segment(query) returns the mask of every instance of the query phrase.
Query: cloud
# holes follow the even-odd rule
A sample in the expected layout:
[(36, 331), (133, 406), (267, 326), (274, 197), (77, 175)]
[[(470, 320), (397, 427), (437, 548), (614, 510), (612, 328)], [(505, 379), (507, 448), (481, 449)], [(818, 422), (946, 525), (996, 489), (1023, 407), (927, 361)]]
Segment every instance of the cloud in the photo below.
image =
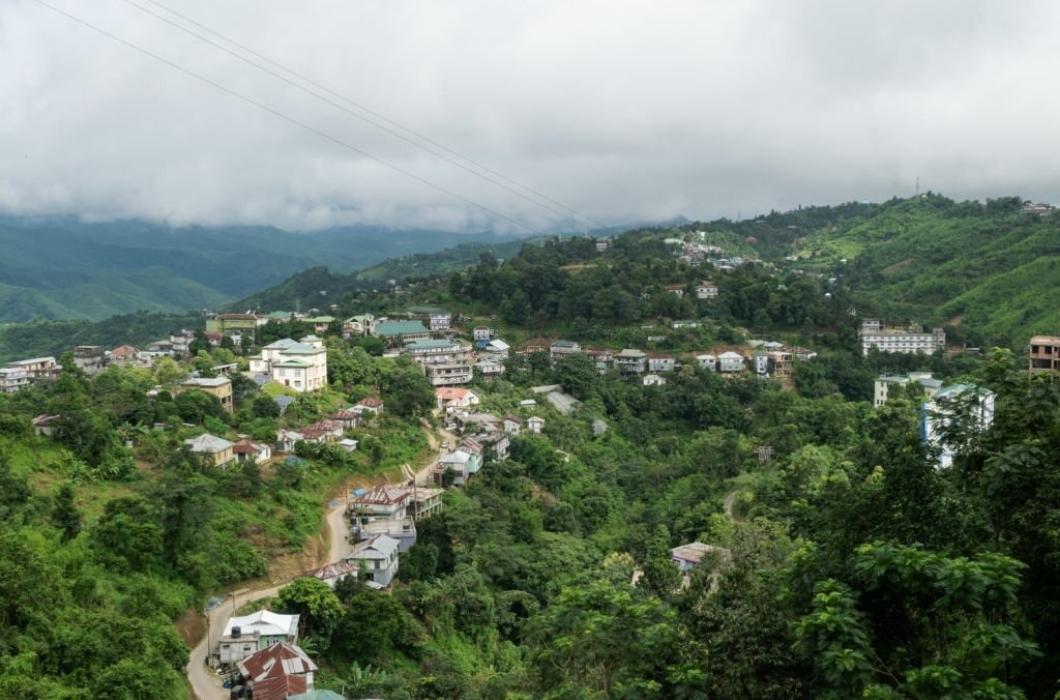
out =
[[(1058, 200), (1060, 169), (1055, 157), (1060, 100), (1051, 89), (1051, 69), (1060, 59), (1060, 9), (1054, 3), (771, 1), (742, 2), (586, 0), (579, 2), (413, 1), (397, 3), (159, 0), (184, 14), (524, 185), (605, 224), (668, 217), (745, 216), (775, 208), (909, 194), (918, 175), (925, 187), (962, 199), (1019, 193), (1034, 199)], [(0, 209), (21, 213), (67, 213), (97, 218), (142, 217), (180, 223), (269, 223), (295, 229), (355, 222), (461, 230), (539, 228), (571, 222), (272, 78), (120, 0), (46, 1), (361, 150), (361, 154), (293, 125), (72, 22), (31, 0), (12, 0), (0, 6), (0, 197)], [(500, 219), (363, 156), (364, 151), (503, 215)], [(150, 0), (130, 0), (164, 15)]]

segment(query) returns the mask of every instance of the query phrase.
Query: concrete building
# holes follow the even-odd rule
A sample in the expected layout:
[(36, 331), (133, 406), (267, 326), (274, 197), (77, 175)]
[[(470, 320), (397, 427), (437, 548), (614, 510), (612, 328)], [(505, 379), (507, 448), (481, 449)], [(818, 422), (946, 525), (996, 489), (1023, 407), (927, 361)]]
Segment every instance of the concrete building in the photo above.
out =
[(102, 346), (83, 345), (74, 348), (73, 353), (74, 364), (88, 375), (91, 376), (99, 373), (103, 371), (107, 364), (107, 359), (106, 352)]
[(371, 330), (371, 334), (380, 338), (391, 345), (400, 345), (416, 340), (425, 340), (430, 338), (430, 331), (419, 321), (381, 321), (376, 323)]
[(360, 543), (353, 553), (346, 558), (350, 561), (363, 568), (364, 577), (366, 582), (373, 582), (384, 587), (389, 585), (398, 571), (399, 563), (399, 541), (385, 534), (380, 534)]
[(874, 406), (878, 408), (882, 406), (887, 402), (891, 390), (896, 387), (905, 386), (912, 382), (918, 384), (922, 387), (925, 398), (930, 399), (937, 393), (942, 386), (941, 380), (934, 379), (931, 372), (911, 372), (907, 374), (883, 374), (876, 379), (874, 385)]
[(1048, 372), (1060, 374), (1060, 336), (1053, 336), (1038, 335), (1031, 338), (1028, 352), (1028, 368), (1031, 373)]
[(717, 359), (717, 371), (721, 373), (738, 373), (744, 371), (744, 357), (738, 353), (731, 351), (720, 354)]
[(717, 371), (717, 357), (712, 354), (706, 353), (697, 355), (696, 358), (697, 363), (700, 368), (714, 372)]
[(298, 392), (311, 392), (324, 389), (327, 385), (327, 353), (322, 341), (315, 336), (307, 336), (300, 341), (285, 338), (264, 347), (259, 355), (250, 358), (250, 373), (268, 375), (274, 381)]
[(196, 454), (208, 456), (213, 466), (218, 467), (226, 466), (234, 460), (233, 443), (208, 433), (204, 433), (197, 437), (185, 440), (183, 444)]
[(284, 615), (265, 610), (261, 610), (249, 615), (230, 617), (226, 623), (216, 651), (217, 660), (222, 664), (236, 663), (274, 645), (297, 642), (299, 615)]
[(915, 325), (903, 327), (888, 326), (876, 319), (867, 319), (862, 322), (859, 335), (863, 355), (867, 355), (874, 346), (878, 351), (886, 353), (931, 354), (945, 348), (945, 331), (941, 328), (935, 328), (930, 332), (925, 332), (922, 327)]
[(931, 400), (924, 403), (921, 408), (921, 438), (928, 446), (938, 450), (936, 465), (938, 469), (946, 469), (952, 466), (956, 455), (964, 446), (955, 435), (946, 434), (955, 430), (965, 436), (987, 430), (993, 424), (995, 411), (995, 394), (970, 384), (955, 384), (940, 389)]
[(620, 372), (628, 374), (632, 373), (641, 374), (645, 372), (647, 368), (647, 355), (642, 351), (638, 349), (623, 349), (622, 351), (612, 356), (614, 365)]
[(562, 340), (556, 340), (551, 345), (549, 350), (551, 362), (555, 363), (563, 359), (572, 355), (582, 353), (582, 348), (576, 341)]
[(181, 384), (179, 391), (193, 390), (200, 390), (218, 399), (223, 409), (231, 414), (234, 410), (232, 382), (226, 377), (214, 377), (210, 378), (198, 377), (190, 377)]

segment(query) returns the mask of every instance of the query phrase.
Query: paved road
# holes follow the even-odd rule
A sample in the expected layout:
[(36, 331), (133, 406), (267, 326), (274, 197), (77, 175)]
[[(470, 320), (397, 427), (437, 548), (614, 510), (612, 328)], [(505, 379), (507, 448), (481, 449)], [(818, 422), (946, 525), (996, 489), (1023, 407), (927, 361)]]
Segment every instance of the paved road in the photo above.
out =
[[(242, 589), (229, 594), (221, 604), (208, 613), (208, 632), (196, 647), (191, 650), (186, 673), (195, 695), (200, 700), (226, 700), (230, 696), (221, 686), (221, 678), (206, 665), (207, 650), (212, 647), (222, 632), (227, 621), (236, 609), (256, 600), (275, 596), (287, 581), (260, 589)], [(329, 504), (327, 516), (329, 543), (329, 562), (338, 562), (352, 549), (346, 536), (348, 531), (344, 520), (345, 500), (340, 497)]]

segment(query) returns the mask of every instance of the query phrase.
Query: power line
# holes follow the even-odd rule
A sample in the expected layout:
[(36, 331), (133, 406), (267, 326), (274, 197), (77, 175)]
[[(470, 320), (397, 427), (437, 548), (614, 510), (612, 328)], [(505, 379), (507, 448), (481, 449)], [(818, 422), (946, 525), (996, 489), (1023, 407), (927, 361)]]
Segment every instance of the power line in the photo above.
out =
[(33, 1), (112, 40), (164, 64), (178, 71), (203, 82), (229, 95), (353, 152), (421, 183), (437, 191), (481, 210), (498, 219), (503, 220), (531, 233), (539, 233), (528, 226), (488, 206), (479, 203), (461, 194), (454, 192), (415, 173), (372, 154), (324, 131), (232, 89), (201, 74), (197, 73), (155, 53), (51, 4), (43, 0)]
[[(440, 159), (447, 162), (559, 216), (571, 215), (599, 229), (602, 225), (568, 206), (434, 140), (429, 137), (398, 122), (266, 56), (226, 35), (155, 0), (146, 1), (170, 14), (219, 38), (231, 45), (295, 77), (314, 88), (345, 102), (383, 122), (383, 124), (347, 108), (266, 67), (131, 0), (122, 0), (127, 4), (168, 24), (284, 82), (384, 131), (392, 136), (423, 150)], [(415, 139), (407, 137), (405, 133), (413, 135)], [(474, 168), (464, 164), (470, 163)]]

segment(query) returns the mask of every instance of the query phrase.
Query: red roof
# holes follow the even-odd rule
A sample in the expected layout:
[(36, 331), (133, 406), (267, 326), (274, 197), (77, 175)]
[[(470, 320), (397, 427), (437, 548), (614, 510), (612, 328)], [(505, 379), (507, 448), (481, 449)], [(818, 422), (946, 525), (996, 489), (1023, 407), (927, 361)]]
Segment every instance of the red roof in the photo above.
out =
[(262, 450), (261, 446), (258, 445), (248, 439), (244, 438), (234, 443), (232, 448), (234, 453), (239, 454), (259, 454)]
[(283, 642), (270, 646), (242, 660), (238, 665), (241, 674), (251, 687), (255, 700), (285, 700), (289, 695), (307, 692), (311, 688), (306, 675), (317, 670), (316, 664), (296, 645)]
[(409, 499), (411, 495), (409, 491), (403, 488), (387, 485), (382, 485), (375, 488), (362, 496), (355, 498), (352, 503), (367, 505), (384, 505), (399, 504)]
[(381, 407), (383, 405), (381, 400), (371, 397), (366, 398), (362, 399), (358, 402), (358, 405), (373, 408)]
[(113, 349), (110, 353), (112, 357), (122, 358), (135, 357), (139, 351), (134, 347), (130, 345), (123, 345)]
[(337, 421), (350, 421), (357, 420), (361, 417), (358, 413), (350, 409), (341, 409), (331, 414), (330, 418)]

